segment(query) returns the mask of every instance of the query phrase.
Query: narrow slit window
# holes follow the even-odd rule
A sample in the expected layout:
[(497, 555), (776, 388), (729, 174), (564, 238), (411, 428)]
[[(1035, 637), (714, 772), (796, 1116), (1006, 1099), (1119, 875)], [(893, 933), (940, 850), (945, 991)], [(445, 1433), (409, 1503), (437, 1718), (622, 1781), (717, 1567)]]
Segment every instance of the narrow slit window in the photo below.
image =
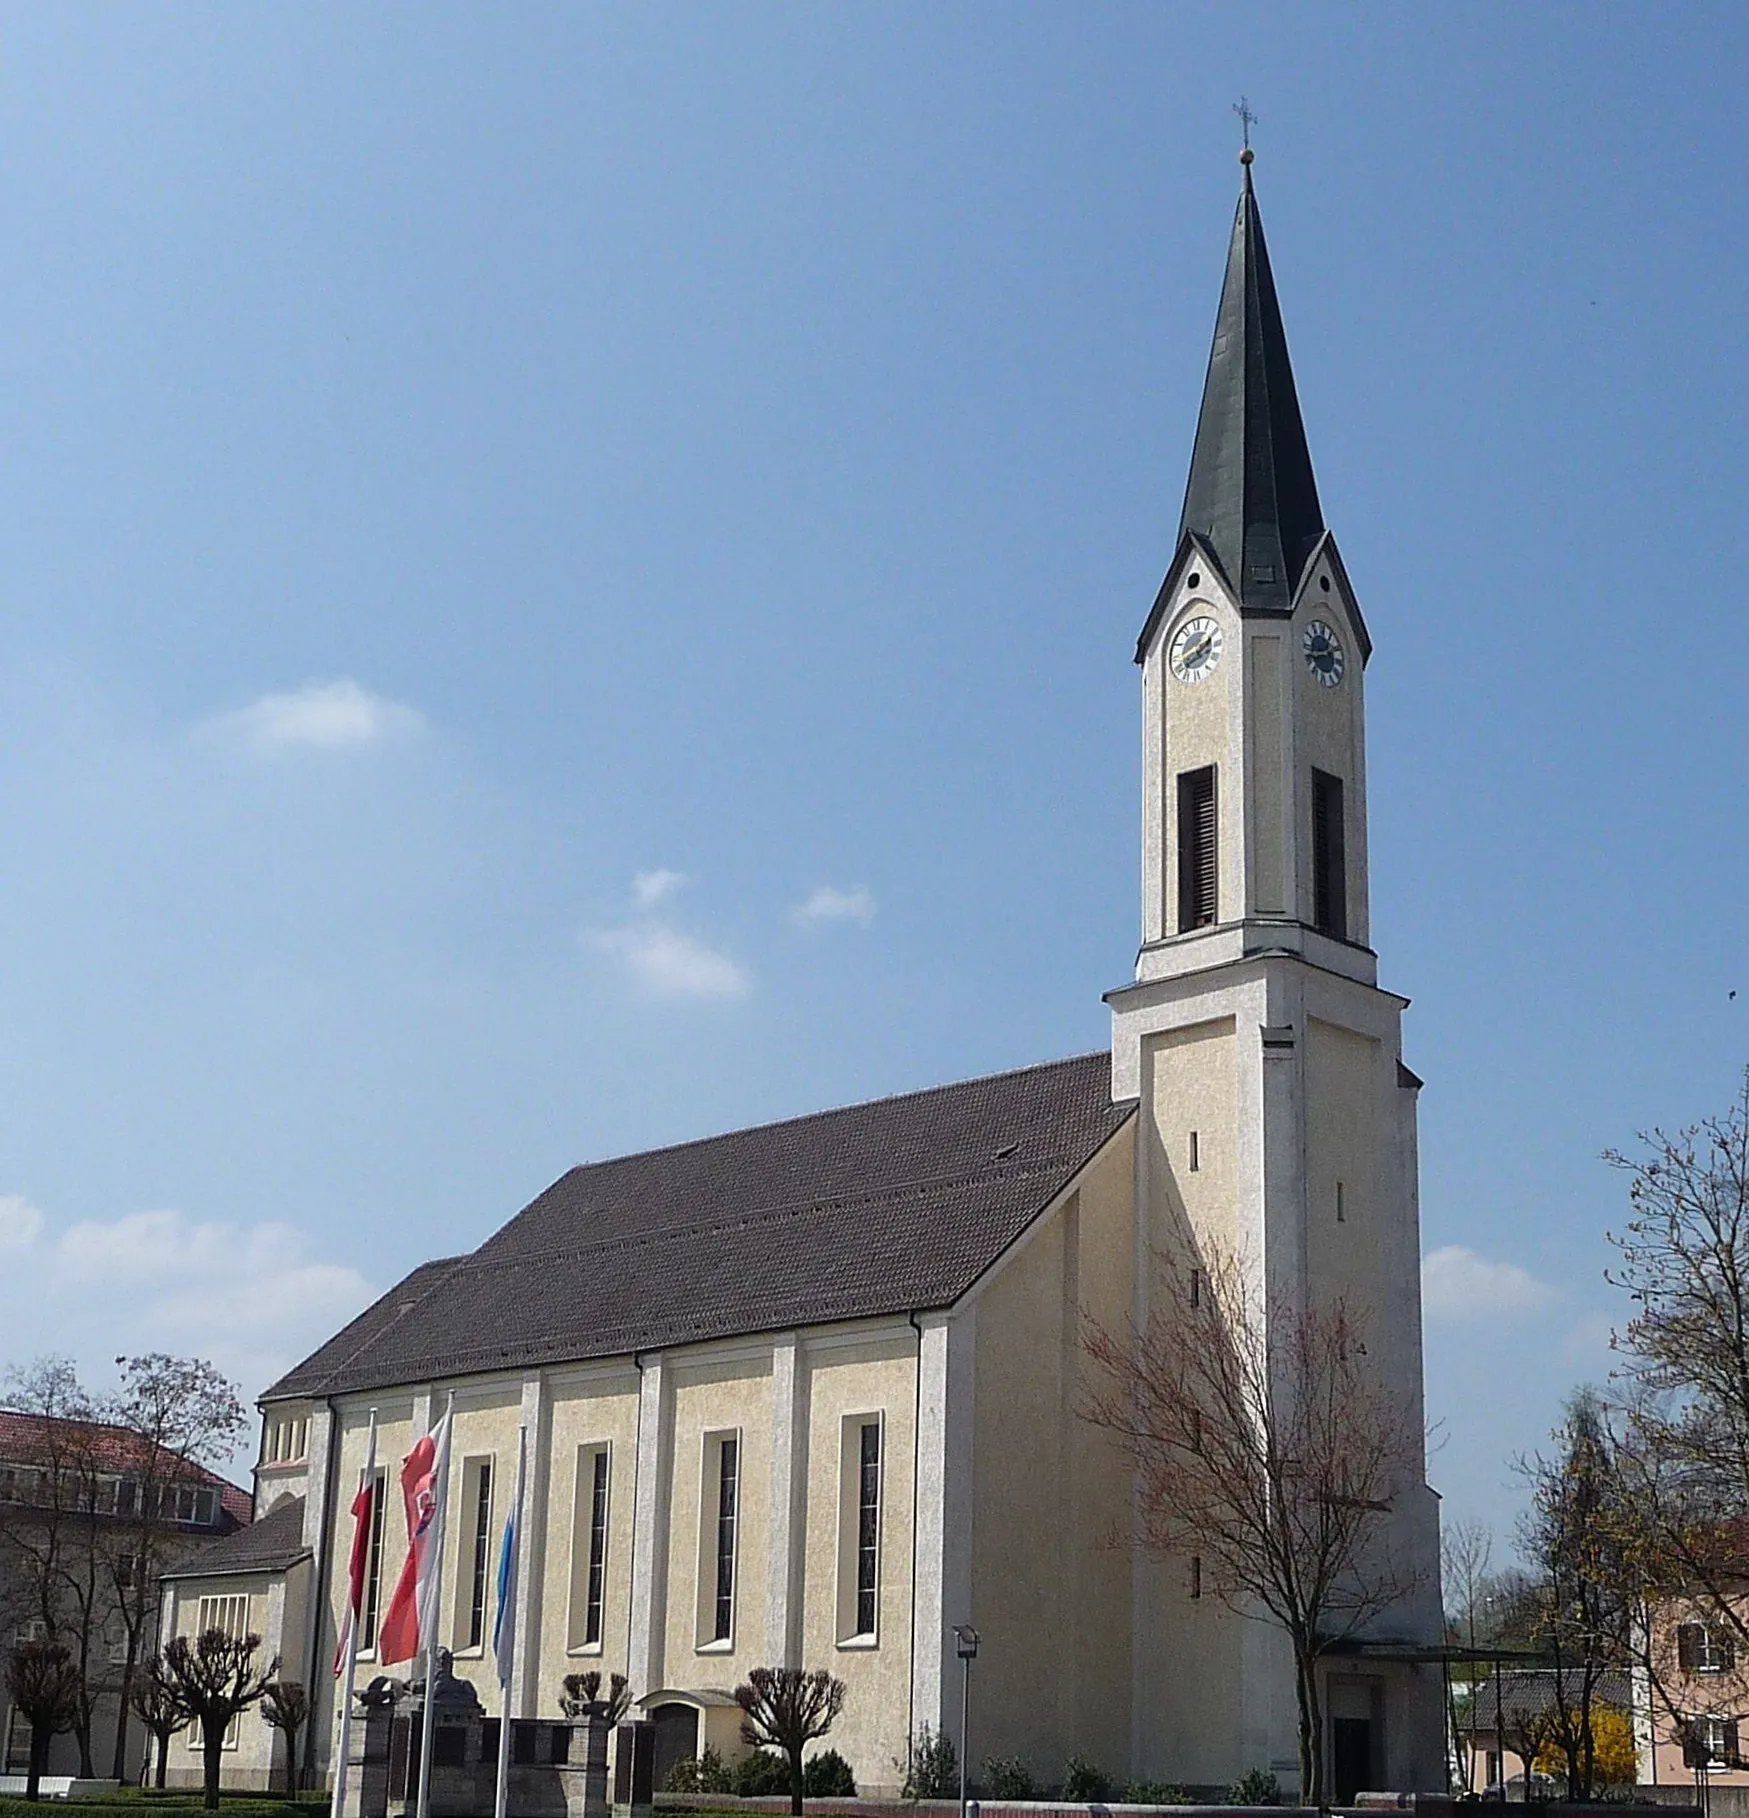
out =
[(1199, 1133), (1193, 1130), (1189, 1134), (1189, 1170), (1193, 1172), (1200, 1170), (1200, 1146)]
[(1191, 1269), (1189, 1280), (1189, 1303), (1192, 1309), (1199, 1308), (1201, 1303), (1201, 1287), (1202, 1279), (1200, 1270)]
[(1179, 852), (1179, 931), (1184, 932), (1217, 922), (1218, 855), (1215, 768), (1210, 766), (1180, 774), (1177, 781)]
[(589, 1551), (587, 1573), (584, 1639), (585, 1645), (596, 1646), (602, 1642), (608, 1507), (608, 1452), (605, 1447), (593, 1453), (590, 1498)]
[(862, 1423), (860, 1434), (856, 1606), (856, 1634), (871, 1635), (876, 1633), (880, 1482), (881, 1459), (880, 1452), (881, 1428), (877, 1421)]
[(490, 1566), (492, 1467), (490, 1460), (481, 1460), (476, 1468), (473, 1500), (470, 1596), (466, 1645), (470, 1648), (482, 1646), (484, 1640), (487, 1593)]
[(386, 1503), (384, 1470), (375, 1471), (371, 1489), (370, 1527), (366, 1579), (364, 1590), (360, 1642), (363, 1651), (370, 1652), (376, 1647), (380, 1599)]
[(728, 1435), (721, 1440), (719, 1450), (718, 1508), (716, 1542), (716, 1571), (712, 1635), (714, 1640), (725, 1641), (731, 1639), (738, 1509), (738, 1438)]
[(1312, 773), (1312, 838), (1314, 922), (1319, 931), (1338, 939), (1347, 939), (1343, 783), (1337, 776), (1314, 769)]
[(1200, 1600), (1203, 1594), (1202, 1585), (1202, 1560), (1200, 1556), (1192, 1556), (1191, 1560), (1190, 1587), (1190, 1595), (1193, 1600)]
[(1344, 1183), (1339, 1179), (1336, 1183), (1335, 1196), (1335, 1214), (1337, 1222), (1345, 1222), (1345, 1194)]

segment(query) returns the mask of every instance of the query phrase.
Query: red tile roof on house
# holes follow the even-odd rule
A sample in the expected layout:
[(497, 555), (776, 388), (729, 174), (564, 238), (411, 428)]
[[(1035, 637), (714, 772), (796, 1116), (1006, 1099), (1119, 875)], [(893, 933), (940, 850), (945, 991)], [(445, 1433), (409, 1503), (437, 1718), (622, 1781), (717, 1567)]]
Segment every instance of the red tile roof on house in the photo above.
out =
[[(45, 1466), (89, 1443), (96, 1469), (121, 1475), (148, 1470), (153, 1465), (151, 1443), (128, 1428), (101, 1422), (83, 1422), (10, 1410), (0, 1410), (0, 1465)], [(194, 1461), (180, 1460), (175, 1480), (217, 1487), (221, 1509), (239, 1526), (252, 1520), (252, 1494)]]

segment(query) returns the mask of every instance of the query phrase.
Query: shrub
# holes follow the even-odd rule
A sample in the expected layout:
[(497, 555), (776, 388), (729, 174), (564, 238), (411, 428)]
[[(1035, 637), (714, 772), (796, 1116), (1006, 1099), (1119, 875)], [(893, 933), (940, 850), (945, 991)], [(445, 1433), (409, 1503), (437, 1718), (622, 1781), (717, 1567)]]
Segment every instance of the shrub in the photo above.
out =
[(1066, 1765), (1061, 1796), (1067, 1801), (1091, 1803), (1109, 1801), (1114, 1787), (1111, 1778), (1096, 1766), (1079, 1755), (1072, 1755)]
[(987, 1796), (996, 1800), (1027, 1800), (1035, 1796), (1036, 1788), (1032, 1773), (1019, 1757), (988, 1758), (984, 1764), (984, 1780)]
[(810, 1758), (804, 1766), (804, 1793), (809, 1798), (847, 1798), (856, 1796), (857, 1789), (852, 1771), (848, 1763), (837, 1750), (828, 1749)]
[(683, 1759), (675, 1764), (664, 1783), (663, 1791), (681, 1793), (724, 1793), (730, 1791), (732, 1776), (714, 1745), (707, 1744), (700, 1757)]
[(1131, 1782), (1123, 1788), (1119, 1798), (1121, 1803), (1140, 1805), (1186, 1805), (1194, 1803), (1186, 1789), (1182, 1785), (1150, 1781)]
[(754, 1748), (729, 1769), (730, 1791), (741, 1797), (766, 1797), (789, 1794), (791, 1790), (788, 1764), (779, 1756), (766, 1749)]
[(911, 1742), (908, 1760), (904, 1764), (903, 1798), (913, 1801), (954, 1798), (958, 1791), (958, 1763), (954, 1743), (946, 1733), (936, 1734), (926, 1722), (919, 1729)]
[(1242, 1806), (1273, 1806), (1281, 1803), (1281, 1791), (1275, 1775), (1259, 1766), (1247, 1770), (1228, 1790), (1228, 1803)]

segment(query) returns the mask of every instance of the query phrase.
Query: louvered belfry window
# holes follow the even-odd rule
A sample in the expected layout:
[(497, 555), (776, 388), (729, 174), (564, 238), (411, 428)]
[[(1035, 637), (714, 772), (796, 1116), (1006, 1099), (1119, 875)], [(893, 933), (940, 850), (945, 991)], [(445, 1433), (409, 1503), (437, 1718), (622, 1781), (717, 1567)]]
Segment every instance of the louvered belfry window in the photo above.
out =
[(1339, 939), (1347, 939), (1343, 785), (1340, 778), (1316, 769), (1312, 770), (1312, 840), (1314, 924), (1322, 932)]
[(1218, 870), (1216, 771), (1212, 765), (1178, 775), (1179, 889), (1179, 930), (1183, 932), (1216, 923)]

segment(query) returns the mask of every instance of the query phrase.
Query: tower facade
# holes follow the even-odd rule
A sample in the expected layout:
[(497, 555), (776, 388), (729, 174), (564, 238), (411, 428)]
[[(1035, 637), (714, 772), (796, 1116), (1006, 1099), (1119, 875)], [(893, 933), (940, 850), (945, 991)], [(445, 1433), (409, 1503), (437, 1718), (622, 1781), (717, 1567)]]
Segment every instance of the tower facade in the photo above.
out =
[[(1415, 1077), (1401, 1062), (1401, 998), (1379, 988), (1369, 928), (1364, 685), (1372, 641), (1319, 501), (1248, 162), (1230, 247), (1175, 555), (1137, 643), (1143, 698), (1142, 930), (1134, 984), (1112, 993), (1114, 1097), (1137, 1102), (1135, 1318), (1143, 1325), (1161, 1301), (1161, 1271), (1186, 1249), (1237, 1264), (1263, 1308), (1313, 1308), (1339, 1299), (1362, 1318), (1379, 1380), (1400, 1385), (1415, 1432), (1423, 1427)], [(1183, 1777), (1217, 1779), (1230, 1763), (1196, 1758), (1216, 1707), (1238, 1708), (1242, 1763), (1289, 1771), (1295, 1760), (1292, 1658), (1274, 1629), (1208, 1609), (1185, 1609), (1160, 1561), (1136, 1561), (1131, 1615), (1137, 1650), (1131, 1734)], [(1392, 1508), (1389, 1544), (1423, 1586), (1371, 1627), (1364, 1647), (1330, 1668), (1326, 1721), (1345, 1725), (1325, 1755), (1372, 1786), (1443, 1786), (1439, 1670), (1415, 1656), (1440, 1641), (1436, 1504), (1420, 1462)]]

